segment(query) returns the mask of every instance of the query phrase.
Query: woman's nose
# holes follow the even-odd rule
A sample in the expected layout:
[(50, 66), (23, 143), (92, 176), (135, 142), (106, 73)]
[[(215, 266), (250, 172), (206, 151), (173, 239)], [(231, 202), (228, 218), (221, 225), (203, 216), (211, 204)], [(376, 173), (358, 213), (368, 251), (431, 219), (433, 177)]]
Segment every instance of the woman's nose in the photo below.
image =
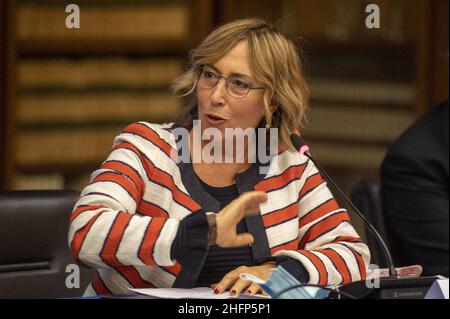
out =
[(224, 98), (226, 94), (226, 80), (220, 77), (216, 86), (211, 89), (213, 90), (212, 93), (211, 98), (213, 103), (216, 104), (223, 104), (224, 102)]

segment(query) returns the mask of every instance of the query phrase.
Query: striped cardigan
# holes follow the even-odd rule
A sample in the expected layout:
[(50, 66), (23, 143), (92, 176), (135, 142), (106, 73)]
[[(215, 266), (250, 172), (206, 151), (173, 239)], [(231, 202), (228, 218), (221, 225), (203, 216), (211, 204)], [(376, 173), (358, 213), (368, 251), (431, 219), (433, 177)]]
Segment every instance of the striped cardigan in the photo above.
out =
[[(173, 132), (175, 124), (159, 125), (140, 122), (129, 125), (114, 141), (113, 150), (98, 170), (93, 173), (89, 184), (82, 192), (75, 205), (71, 218), (68, 240), (72, 254), (77, 261), (97, 269), (96, 274), (84, 295), (124, 294), (129, 287), (194, 287), (208, 251), (206, 211), (218, 211), (220, 207), (218, 202), (204, 192), (190, 163), (178, 162), (171, 157), (171, 150), (176, 150), (177, 141)], [(274, 157), (266, 174), (259, 174), (259, 163), (253, 164), (250, 169), (235, 176), (239, 193), (254, 190), (266, 191), (269, 201), (260, 205), (260, 214), (245, 218), (248, 231), (256, 238), (251, 247), (254, 259), (259, 260), (272, 256), (287, 256), (300, 262), (308, 272), (310, 284), (336, 285), (364, 279), (370, 256), (368, 249), (351, 225), (348, 213), (338, 205), (313, 163), (305, 156), (293, 151), (284, 151)], [(179, 244), (173, 246), (179, 227), (183, 227), (183, 238)], [(182, 245), (175, 254), (171, 248)]]

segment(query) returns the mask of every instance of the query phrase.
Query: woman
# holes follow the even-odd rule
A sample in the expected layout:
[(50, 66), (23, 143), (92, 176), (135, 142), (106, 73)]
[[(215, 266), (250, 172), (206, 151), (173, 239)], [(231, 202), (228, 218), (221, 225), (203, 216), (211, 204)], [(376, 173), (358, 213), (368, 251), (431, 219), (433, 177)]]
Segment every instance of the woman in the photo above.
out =
[[(240, 273), (249, 273), (266, 280), (276, 265), (281, 265), (302, 282), (323, 285), (335, 285), (363, 279), (370, 258), (368, 250), (351, 225), (347, 212), (339, 207), (312, 162), (295, 150), (290, 140), (290, 135), (301, 127), (308, 101), (308, 87), (303, 76), (299, 56), (293, 43), (264, 21), (249, 19), (229, 23), (212, 32), (197, 49), (192, 51), (190, 68), (174, 82), (175, 91), (189, 98), (190, 104), (180, 124), (159, 125), (142, 122), (131, 124), (115, 139), (113, 151), (99, 169), (92, 174), (90, 183), (83, 191), (74, 208), (69, 235), (69, 242), (74, 257), (80, 262), (99, 269), (85, 295), (125, 293), (128, 287), (181, 287), (212, 286), (216, 294), (229, 290), (231, 294), (263, 292), (259, 286), (240, 279)], [(236, 161), (238, 151), (249, 152), (249, 140), (245, 141), (242, 149), (235, 148), (219, 155), (219, 160), (230, 154), (234, 161), (210, 161), (200, 156), (200, 160), (179, 160), (173, 151), (179, 151), (179, 139), (174, 130), (185, 128), (188, 133), (189, 159), (197, 159), (211, 139), (197, 141), (193, 121), (198, 119), (203, 133), (213, 130), (220, 133), (215, 143), (223, 146), (227, 142), (225, 129), (277, 128), (278, 151), (274, 154), (266, 172), (261, 173), (261, 161), (252, 162), (248, 156), (242, 161)]]

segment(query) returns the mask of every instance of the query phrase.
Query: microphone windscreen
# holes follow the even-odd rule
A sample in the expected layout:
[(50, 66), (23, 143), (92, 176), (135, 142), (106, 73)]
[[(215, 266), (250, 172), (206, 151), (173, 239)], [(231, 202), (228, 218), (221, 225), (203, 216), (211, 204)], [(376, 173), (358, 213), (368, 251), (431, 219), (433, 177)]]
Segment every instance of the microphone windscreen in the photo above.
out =
[(291, 134), (290, 138), (292, 143), (296, 150), (298, 150), (300, 154), (305, 154), (303, 153), (309, 152), (309, 147), (306, 143), (302, 137), (296, 134)]

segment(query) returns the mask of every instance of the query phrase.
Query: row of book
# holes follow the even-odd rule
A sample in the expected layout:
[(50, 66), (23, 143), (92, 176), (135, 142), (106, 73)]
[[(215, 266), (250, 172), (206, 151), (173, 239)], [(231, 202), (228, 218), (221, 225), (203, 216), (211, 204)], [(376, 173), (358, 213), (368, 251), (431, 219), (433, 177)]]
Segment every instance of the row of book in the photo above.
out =
[(387, 107), (381, 108), (353, 105), (313, 103), (308, 116), (308, 125), (304, 132), (306, 137), (310, 136), (314, 138), (336, 140), (356, 142), (363, 144), (374, 143), (374, 144), (387, 145), (404, 131), (414, 120), (414, 116), (410, 109)]
[(311, 95), (313, 99), (320, 101), (328, 101), (350, 103), (360, 103), (364, 106), (375, 105), (391, 105), (410, 106), (414, 103), (415, 97), (415, 89), (413, 84), (409, 82), (393, 82), (388, 80), (380, 81), (354, 80), (319, 78), (311, 79)]
[(72, 89), (92, 87), (123, 87), (127, 88), (142, 87), (146, 88), (151, 87), (162, 87), (166, 86), (183, 71), (183, 66), (180, 59), (172, 58), (149, 58), (131, 59), (115, 57), (93, 58), (89, 58), (82, 59), (65, 59), (61, 58), (47, 59), (22, 59), (18, 65), (18, 84), (21, 89), (52, 88), (68, 88)]
[(19, 190), (42, 189), (47, 189), (45, 190), (54, 189), (65, 189), (65, 177), (61, 174), (36, 174), (32, 175), (28, 174), (16, 174), (14, 177), (14, 186), (13, 184), (14, 189)]
[(37, 168), (41, 167), (46, 168), (54, 166), (59, 167), (81, 166), (86, 163), (91, 164), (101, 163), (106, 157), (112, 148), (114, 137), (118, 135), (125, 127), (121, 126), (102, 128), (86, 128), (82, 129), (69, 127), (63, 130), (48, 130), (42, 131), (22, 130), (18, 133), (17, 140), (17, 164), (19, 168)]
[[(138, 2), (131, 7), (126, 0), (109, 3), (79, 2), (81, 22), (80, 28), (75, 31), (66, 28), (65, 21), (69, 13), (65, 12), (66, 2), (43, 3), (26, 1), (18, 6), (18, 34), (20, 40), (37, 40), (41, 39), (54, 40), (87, 39), (151, 39), (155, 38), (182, 39), (188, 35), (190, 23), (195, 17), (196, 12), (190, 12), (189, 1), (158, 1)], [(356, 38), (381, 39), (396, 43), (412, 42), (415, 35), (415, 19), (419, 9), (418, 1), (388, 0), (375, 0), (370, 2), (355, 0), (340, 1), (332, 0), (311, 1), (307, 0), (285, 0), (280, 3), (281, 13), (284, 17), (280, 21), (292, 32), (311, 39), (328, 39), (342, 41), (349, 41)], [(368, 4), (377, 4), (380, 9), (380, 27), (370, 29), (364, 24), (369, 13), (365, 11)], [(246, 13), (240, 11), (241, 1), (229, 0), (225, 5), (231, 8), (231, 13), (224, 20), (237, 18)], [(248, 6), (264, 11), (264, 5), (271, 11), (274, 5), (254, 0)]]
[(14, 189), (20, 190), (39, 189), (68, 189), (81, 191), (89, 182), (91, 173), (85, 173), (69, 174), (69, 175), (62, 173), (36, 174), (26, 174), (16, 173), (14, 177)]
[(349, 144), (345, 143), (323, 142), (310, 142), (311, 151), (314, 156), (324, 167), (337, 170), (355, 170), (371, 172), (377, 171), (386, 153), (386, 147), (368, 144)]
[[(370, 1), (354, 0), (318, 0), (314, 1), (308, 0), (287, 0), (279, 1), (279, 5), (274, 5), (274, 1), (249, 0), (245, 1), (235, 0), (227, 0), (224, 5), (225, 9), (224, 16), (226, 21), (245, 17), (250, 10), (256, 11), (258, 15), (277, 21), (278, 26), (288, 33), (298, 35), (313, 40), (335, 41), (341, 43), (351, 43), (355, 41), (373, 40), (395, 45), (413, 42), (416, 36), (417, 17), (420, 12), (420, 0), (405, 1), (401, 0), (374, 0)], [(367, 6), (373, 4), (377, 5), (379, 9), (378, 14), (375, 13), (375, 19), (379, 18), (379, 28), (367, 28), (366, 19), (372, 20), (369, 16), (373, 11), (366, 12)]]
[[(306, 36), (320, 37), (326, 35), (329, 39), (339, 41), (351, 41), (358, 38), (377, 39), (387, 41), (396, 44), (412, 41), (415, 35), (415, 22), (417, 11), (417, 1), (389, 0), (375, 0), (371, 1), (351, 0), (342, 1), (336, 0), (323, 0), (315, 1), (301, 0), (297, 2), (297, 17), (296, 22), (298, 31)], [(379, 28), (368, 28), (366, 24), (366, 19), (372, 13), (372, 21), (379, 19)], [(377, 5), (379, 9), (378, 14), (371, 10), (366, 11), (368, 4)]]
[(169, 93), (137, 93), (139, 94), (112, 91), (107, 93), (69, 94), (26, 95), (20, 97), (17, 118), (19, 124), (23, 126), (44, 125), (76, 123), (80, 124), (97, 123), (124, 123), (141, 120), (152, 122), (162, 122), (176, 120), (180, 112), (181, 104), (181, 100), (174, 97)]
[(160, 1), (152, 3), (129, 5), (128, 0), (122, 3), (105, 3), (85, 2), (79, 5), (80, 27), (71, 29), (66, 26), (66, 18), (70, 15), (66, 11), (67, 3), (63, 2), (51, 3), (53, 4), (27, 2), (19, 4), (17, 16), (17, 33), (19, 41), (37, 40), (44, 41), (75, 40), (79, 39), (103, 41), (107, 40), (126, 39), (148, 41), (155, 39), (183, 40), (188, 35), (191, 18), (188, 1)]
[(48, 190), (51, 189), (68, 189), (81, 191), (85, 187), (87, 186), (90, 180), (91, 173), (87, 173), (67, 174), (61, 173), (39, 174), (23, 174), (19, 173), (15, 174), (14, 179), (14, 189), (19, 190), (42, 189)]

